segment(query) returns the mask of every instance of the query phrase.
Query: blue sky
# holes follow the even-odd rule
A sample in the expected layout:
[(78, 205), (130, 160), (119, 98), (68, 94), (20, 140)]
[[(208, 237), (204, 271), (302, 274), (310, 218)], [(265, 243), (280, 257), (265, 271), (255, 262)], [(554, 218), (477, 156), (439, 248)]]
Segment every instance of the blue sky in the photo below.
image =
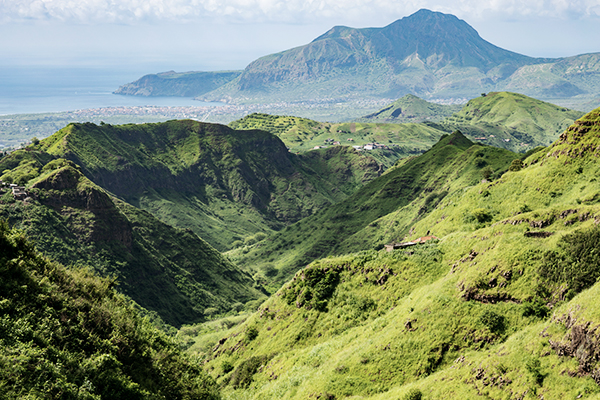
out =
[(0, 0), (0, 65), (62, 65), (118, 67), (147, 73), (168, 70), (208, 70), (241, 69), (258, 57), (307, 43), (336, 24), (357, 27), (381, 27), (424, 8), (456, 15), (474, 27), (483, 38), (503, 48), (532, 56), (557, 57), (600, 51), (600, 0), (488, 0), (413, 1), (367, 0)]

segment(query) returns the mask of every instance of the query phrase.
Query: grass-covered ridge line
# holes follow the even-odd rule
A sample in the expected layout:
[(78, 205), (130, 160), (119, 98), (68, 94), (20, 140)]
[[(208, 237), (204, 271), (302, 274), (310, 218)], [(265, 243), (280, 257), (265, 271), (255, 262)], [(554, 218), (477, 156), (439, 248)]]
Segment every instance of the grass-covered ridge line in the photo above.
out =
[(40, 143), (40, 149), (75, 162), (89, 179), (135, 206), (148, 211), (163, 221), (178, 227), (191, 229), (219, 250), (229, 249), (234, 242), (261, 232), (271, 232), (311, 214), (324, 206), (345, 198), (363, 184), (380, 173), (380, 166), (372, 159), (348, 149), (334, 149), (306, 157), (290, 154), (282, 142), (270, 133), (258, 130), (236, 131), (222, 125), (183, 120), (157, 124), (125, 125), (120, 126), (85, 124), (72, 124)]
[(562, 132), (579, 118), (583, 116), (583, 112), (572, 110), (517, 93), (509, 92), (491, 92), (470, 100), (460, 111), (441, 122), (439, 128), (447, 130), (459, 129), (472, 140), (479, 139), (482, 143), (505, 148), (518, 152), (526, 152), (538, 146), (546, 146), (554, 142)]
[(442, 120), (461, 110), (462, 105), (447, 105), (432, 103), (422, 99), (412, 94), (408, 94), (404, 96), (376, 112), (357, 119), (357, 122), (374, 122), (391, 123), (422, 122), (426, 121), (437, 122)]
[(9, 228), (6, 222), (0, 222), (0, 348), (0, 384), (3, 398), (150, 399), (164, 398), (177, 399), (220, 399), (219, 391), (213, 380), (205, 374), (199, 364), (183, 353), (176, 342), (152, 326), (148, 320), (141, 317), (128, 300), (113, 289), (114, 280), (98, 278), (86, 269), (70, 270), (37, 254), (21, 231)]
[(229, 312), (236, 304), (257, 300), (264, 295), (251, 277), (241, 271), (203, 240), (189, 230), (181, 230), (162, 223), (150, 214), (115, 198), (85, 177), (73, 162), (59, 158), (54, 159), (47, 153), (29, 149), (15, 152), (0, 162), (0, 168), (6, 170), (1, 179), (25, 184), (29, 199), (15, 200), (8, 189), (0, 199), (0, 216), (22, 229), (35, 241), (36, 248), (47, 256), (66, 265), (87, 265), (103, 276), (112, 276), (118, 281), (118, 289), (169, 324), (176, 326), (183, 324), (202, 321), (211, 315)]
[(398, 124), (362, 122), (345, 122), (335, 123), (314, 121), (309, 119), (290, 116), (281, 116), (255, 113), (228, 124), (235, 129), (261, 129), (272, 133), (280, 138), (292, 152), (303, 153), (312, 150), (317, 146), (322, 147), (351, 146), (363, 146), (369, 143), (377, 143), (386, 146), (386, 149), (377, 149), (365, 152), (374, 157), (388, 167), (394, 164), (398, 159), (420, 153), (426, 150), (436, 143), (445, 132), (441, 130), (424, 125), (414, 123)]
[(600, 395), (600, 341), (597, 330), (600, 320), (598, 300), (600, 270), (600, 200), (598, 183), (600, 144), (600, 109), (579, 119), (550, 147), (531, 154), (522, 161), (510, 163), (510, 170), (490, 181), (468, 184), (442, 198), (430, 212), (414, 223), (407, 240), (432, 232), (441, 240), (389, 253), (372, 250), (319, 260), (300, 271), (247, 321), (227, 332), (212, 349), (201, 353), (208, 362), (208, 368), (224, 389), (224, 398), (275, 399), (329, 398), (334, 399), (353, 397), (368, 399), (507, 398), (531, 399), (596, 398)]

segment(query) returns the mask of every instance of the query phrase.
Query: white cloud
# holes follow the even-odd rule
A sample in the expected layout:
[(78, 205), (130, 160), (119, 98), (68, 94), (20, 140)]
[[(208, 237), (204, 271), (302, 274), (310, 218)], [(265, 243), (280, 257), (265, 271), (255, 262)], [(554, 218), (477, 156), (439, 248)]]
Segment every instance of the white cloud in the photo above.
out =
[(498, 17), (518, 19), (530, 17), (576, 18), (600, 16), (600, 0), (454, 0), (450, 1), (430, 0), (405, 0), (401, 2), (397, 0), (0, 0), (0, 17), (3, 21), (40, 20), (49, 20), (79, 23), (95, 23), (100, 22), (131, 23), (150, 20), (176, 20), (191, 21), (209, 18), (220, 18), (241, 22), (252, 22), (261, 21), (268, 22), (303, 23), (321, 19), (337, 19), (341, 21), (355, 21), (372, 20), (377, 16), (385, 16), (388, 21), (405, 16), (421, 8), (426, 8), (454, 14), (466, 20)]

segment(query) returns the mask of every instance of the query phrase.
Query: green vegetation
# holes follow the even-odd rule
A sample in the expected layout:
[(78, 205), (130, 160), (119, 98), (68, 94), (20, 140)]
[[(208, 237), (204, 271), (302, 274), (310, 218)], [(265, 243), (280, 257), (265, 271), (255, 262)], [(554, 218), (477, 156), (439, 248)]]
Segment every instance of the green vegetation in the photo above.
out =
[(15, 152), (0, 161), (0, 170), (5, 171), (0, 179), (25, 184), (28, 198), (16, 201), (8, 189), (0, 199), (0, 216), (20, 228), (34, 240), (37, 249), (47, 256), (66, 265), (88, 265), (99, 274), (116, 279), (120, 291), (126, 294), (158, 318), (173, 326), (202, 321), (207, 317), (206, 309), (213, 308), (215, 314), (227, 313), (236, 303), (255, 300), (263, 296), (260, 286), (249, 276), (241, 271), (209, 245), (190, 231), (176, 229), (159, 221), (151, 215), (117, 199), (87, 179), (73, 162), (60, 158), (56, 159), (47, 153), (28, 149)]
[(448, 131), (459, 129), (469, 138), (485, 144), (501, 147), (518, 152), (525, 152), (539, 146), (547, 146), (556, 140), (560, 134), (578, 118), (582, 117), (583, 113), (538, 100), (521, 94), (508, 92), (493, 92), (483, 96), (472, 99), (457, 113), (441, 122), (440, 125), (435, 124), (431, 125)]
[(366, 181), (378, 176), (381, 167), (371, 158), (363, 156), (347, 148), (333, 149), (304, 157), (289, 153), (282, 142), (271, 134), (263, 131), (235, 131), (224, 126), (185, 120), (154, 124), (111, 126), (113, 125), (72, 124), (41, 142), (38, 148), (50, 154), (74, 161), (90, 180), (133, 205), (150, 212), (165, 223), (178, 227), (190, 229), (220, 251), (231, 248), (234, 242), (257, 233), (277, 230), (351, 194)]
[(426, 121), (437, 122), (442, 120), (461, 110), (462, 105), (446, 105), (431, 103), (411, 94), (408, 94), (403, 97), (390, 104), (378, 111), (357, 120), (357, 122), (374, 122), (393, 123), (422, 122)]
[(319, 122), (303, 118), (254, 113), (229, 124), (233, 129), (246, 130), (258, 129), (268, 131), (279, 137), (284, 142), (291, 152), (300, 153), (308, 152), (316, 147), (363, 146), (369, 143), (378, 143), (386, 147), (383, 149), (363, 150), (363, 152), (374, 158), (387, 167), (392, 166), (398, 159), (422, 153), (436, 143), (445, 132), (428, 126), (414, 123), (398, 124), (374, 123), (339, 123)]
[[(448, 191), (421, 217), (411, 222), (405, 241), (432, 233), (441, 240), (389, 252), (370, 250), (316, 260), (300, 271), (243, 323), (225, 331), (214, 347), (198, 353), (222, 388), (224, 398), (275, 399), (360, 397), (365, 399), (414, 398), (597, 398), (600, 394), (600, 342), (596, 328), (600, 322), (597, 246), (600, 235), (600, 199), (597, 180), (600, 143), (600, 109), (575, 122), (551, 147), (531, 153), (523, 159), (519, 170), (508, 171), (515, 153), (503, 152), (503, 170), (489, 182), (474, 179), (480, 157), (489, 162), (486, 147), (472, 145), (456, 132), (419, 158), (433, 165), (435, 158), (453, 152), (462, 156), (469, 150), (471, 166), (459, 171), (456, 163), (449, 162), (464, 181)], [(407, 161), (366, 186), (370, 186), (412, 163)], [(244, 385), (230, 383), (235, 370), (243, 373)], [(252, 341), (243, 339), (249, 328), (257, 332)], [(226, 361), (231, 368), (219, 368)], [(386, 228), (379, 220), (377, 229)], [(317, 215), (337, 208), (332, 206)]]
[[(460, 193), (465, 187), (478, 183), (482, 178), (482, 168), (489, 165), (500, 176), (507, 168), (516, 155), (506, 150), (473, 144), (458, 131), (441, 139), (436, 145), (421, 156), (404, 160), (381, 177), (367, 184), (348, 199), (327, 208), (271, 236), (269, 241), (258, 244), (244, 252), (237, 250), (227, 253), (235, 262), (247, 268), (260, 269), (261, 265), (276, 262), (279, 271), (275, 278), (276, 286), (286, 281), (299, 269), (316, 259), (335, 254), (344, 254), (362, 249), (380, 247), (389, 242), (402, 240), (409, 232), (414, 223), (425, 217), (450, 193)], [(468, 217), (485, 224), (491, 217), (488, 211), (475, 209)]]
[(147, 319), (142, 318), (128, 300), (113, 289), (114, 280), (98, 278), (86, 269), (68, 269), (39, 255), (21, 232), (0, 222), (0, 364), (0, 384), (3, 399), (34, 398), (123, 399), (220, 399), (219, 391), (213, 380), (205, 373), (197, 362), (183, 353), (175, 341), (153, 327)]
[[(276, 136), (257, 128), (270, 122), (281, 137), (317, 137), (324, 125), (303, 120), (254, 114), (243, 121), (248, 131), (184, 120), (141, 126), (74, 124), (39, 142), (0, 160), (1, 179), (25, 184), (27, 199), (6, 190), (0, 196), (0, 214), (23, 231), (0, 227), (1, 267), (4, 271), (0, 304), (0, 361), (9, 373), (0, 372), (10, 397), (59, 397), (208, 398), (220, 395), (227, 399), (429, 399), (440, 398), (600, 398), (600, 310), (597, 299), (600, 294), (600, 186), (600, 108), (570, 125), (550, 147), (533, 147), (525, 154), (472, 142), (459, 131), (444, 135), (425, 153), (401, 159), (382, 174), (377, 162), (340, 145), (294, 156)], [(234, 225), (235, 233), (213, 233), (212, 239), (231, 249), (225, 258), (192, 232), (165, 224), (134, 205), (163, 211), (162, 219), (184, 221), (195, 218), (198, 227)], [(34, 254), (21, 232), (31, 235), (38, 250), (70, 265), (70, 272)], [(488, 93), (478, 106), (504, 101), (529, 103), (515, 95)], [(509, 126), (518, 112), (506, 106), (497, 126)], [(152, 328), (150, 320), (166, 329), (180, 328), (172, 340)], [(98, 280), (81, 265), (88, 265), (108, 278)], [(402, 247), (387, 252), (383, 245), (405, 241)], [(140, 307), (151, 318), (141, 319), (133, 309)], [(274, 294), (264, 302), (265, 287)], [(180, 206), (194, 203), (197, 209)]]

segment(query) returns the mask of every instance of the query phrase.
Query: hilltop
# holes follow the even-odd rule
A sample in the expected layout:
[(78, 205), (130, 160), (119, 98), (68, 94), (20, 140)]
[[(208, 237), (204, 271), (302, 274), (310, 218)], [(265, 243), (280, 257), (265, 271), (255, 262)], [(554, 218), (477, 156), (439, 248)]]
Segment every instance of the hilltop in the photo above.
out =
[(387, 167), (392, 166), (398, 159), (420, 153), (430, 148), (445, 132), (437, 128), (413, 123), (401, 124), (365, 123), (349, 122), (339, 123), (319, 122), (305, 118), (254, 113), (230, 123), (229, 126), (237, 130), (247, 130), (258, 129), (268, 131), (279, 137), (292, 152), (302, 154), (314, 149), (325, 148), (331, 149), (343, 147), (356, 146), (362, 151), (367, 144), (378, 144), (362, 153), (374, 158)]
[[(224, 398), (335, 398), (358, 397), (367, 399), (492, 398), (596, 398), (600, 392), (597, 326), (600, 322), (597, 300), (600, 258), (595, 250), (600, 244), (599, 166), (600, 108), (582, 117), (569, 127), (552, 146), (512, 161), (508, 170), (484, 181), (474, 180), (473, 165), (447, 177), (465, 179), (434, 203), (422, 217), (410, 222), (405, 242), (432, 233), (440, 239), (392, 252), (369, 250), (326, 258), (314, 262), (299, 271), (248, 320), (215, 336), (214, 347), (205, 346), (201, 355), (224, 390)], [(441, 155), (440, 166), (452, 167), (450, 154), (460, 154), (472, 148), (467, 139), (457, 134), (444, 138), (430, 153)], [(375, 227), (370, 236), (392, 228), (400, 213)], [(333, 246), (348, 237), (332, 231)], [(317, 257), (328, 254), (323, 247)]]
[(308, 44), (259, 58), (248, 65), (239, 77), (200, 98), (206, 100), (218, 100), (238, 102), (313, 101), (317, 99), (334, 99), (338, 101), (350, 101), (359, 95), (363, 98), (396, 98), (409, 94), (428, 99), (451, 99), (472, 98), (489, 91), (511, 91), (553, 101), (569, 99), (582, 103), (596, 98), (600, 87), (598, 77), (600, 53), (587, 54), (563, 58), (533, 58), (500, 48), (486, 41), (467, 23), (452, 15), (426, 10), (421, 10), (384, 27), (356, 29), (342, 26), (334, 27)]
[(68, 266), (83, 265), (93, 268), (98, 274), (115, 279), (118, 283), (118, 289), (154, 315), (173, 326), (202, 321), (213, 313), (226, 313), (237, 305), (265, 297), (254, 280), (230, 262), (203, 240), (188, 230), (180, 230), (159, 221), (153, 216), (118, 199), (86, 178), (75, 164), (63, 158), (56, 158), (45, 152), (28, 149), (15, 152), (0, 161), (0, 167), (4, 172), (0, 178), (5, 182), (16, 182), (25, 186), (26, 199), (18, 199), (7, 189), (0, 199), (0, 217), (19, 228), (35, 241), (36, 249), (45, 255)]
[(365, 116), (356, 120), (356, 122), (370, 122), (391, 123), (422, 122), (426, 121), (437, 122), (442, 120), (461, 110), (462, 105), (447, 105), (432, 103), (411, 94), (408, 94), (376, 112)]
[(491, 92), (470, 100), (460, 111), (446, 118), (438, 124), (430, 124), (434, 127), (447, 131), (460, 130), (473, 140), (498, 147), (506, 148), (513, 151), (524, 152), (539, 146), (547, 146), (556, 140), (561, 133), (584, 113), (573, 110), (529, 97), (521, 94), (509, 92)]
[[(370, 143), (380, 143), (384, 149), (369, 150), (370, 154), (389, 168), (400, 158), (415, 155), (430, 148), (443, 135), (459, 130), (471, 140), (523, 153), (539, 146), (545, 146), (557, 139), (561, 132), (584, 113), (511, 92), (491, 92), (471, 100), (464, 106), (444, 106), (431, 103), (412, 95), (407, 95), (373, 114), (353, 122), (331, 123), (290, 116), (281, 116), (255, 113), (228, 124), (235, 129), (259, 129), (268, 131), (276, 135), (294, 152), (305, 152), (316, 147), (342, 145), (363, 146)], [(405, 122), (420, 118), (424, 118), (421, 123)], [(397, 110), (398, 118), (391, 117)]]
[(258, 130), (237, 131), (221, 125), (182, 120), (155, 124), (121, 125), (72, 124), (41, 142), (41, 149), (55, 156), (72, 160), (90, 180), (134, 206), (149, 212), (164, 222), (177, 227), (190, 229), (220, 251), (231, 248), (235, 241), (243, 241), (257, 234), (264, 234), (283, 227), (313, 213), (324, 206), (345, 198), (363, 184), (381, 173), (379, 164), (371, 158), (347, 149), (337, 149), (305, 157), (292, 154), (278, 138), (267, 132)]

